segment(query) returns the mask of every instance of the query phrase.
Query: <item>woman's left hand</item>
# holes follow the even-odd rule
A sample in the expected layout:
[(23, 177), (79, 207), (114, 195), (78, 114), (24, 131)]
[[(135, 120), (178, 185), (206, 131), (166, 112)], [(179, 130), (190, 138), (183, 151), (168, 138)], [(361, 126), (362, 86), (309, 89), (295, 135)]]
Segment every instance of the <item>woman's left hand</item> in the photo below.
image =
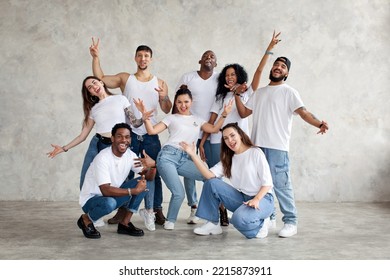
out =
[(259, 200), (255, 198), (252, 199), (242, 203), (244, 204), (255, 209), (259, 209), (258, 204), (259, 206)]

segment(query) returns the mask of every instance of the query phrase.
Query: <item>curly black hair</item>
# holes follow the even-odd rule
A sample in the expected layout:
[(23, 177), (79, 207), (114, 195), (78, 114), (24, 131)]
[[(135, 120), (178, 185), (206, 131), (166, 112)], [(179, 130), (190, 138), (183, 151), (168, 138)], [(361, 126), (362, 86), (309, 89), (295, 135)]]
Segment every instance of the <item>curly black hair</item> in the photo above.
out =
[(235, 71), (237, 78), (237, 83), (240, 84), (246, 83), (248, 79), (248, 75), (245, 69), (240, 65), (236, 63), (232, 64), (229, 64), (225, 66), (219, 75), (218, 80), (218, 84), (216, 94), (216, 99), (217, 101), (221, 100), (223, 101), (229, 91), (229, 89), (225, 87), (226, 82), (225, 75), (226, 77), (226, 72), (229, 68), (233, 68)]

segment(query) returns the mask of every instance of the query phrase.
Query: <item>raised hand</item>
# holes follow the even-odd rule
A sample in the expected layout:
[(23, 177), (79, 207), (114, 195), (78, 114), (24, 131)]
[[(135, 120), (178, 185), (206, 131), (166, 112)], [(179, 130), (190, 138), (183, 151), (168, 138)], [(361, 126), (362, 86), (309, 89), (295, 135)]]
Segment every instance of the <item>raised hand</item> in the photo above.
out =
[(89, 49), (90, 51), (91, 56), (94, 57), (99, 57), (99, 44), (100, 40), (98, 37), (96, 43), (94, 37), (92, 37), (92, 44)]
[(183, 141), (179, 143), (180, 147), (189, 155), (192, 156), (196, 155), (196, 147), (194, 142), (191, 144), (186, 143), (188, 142)]

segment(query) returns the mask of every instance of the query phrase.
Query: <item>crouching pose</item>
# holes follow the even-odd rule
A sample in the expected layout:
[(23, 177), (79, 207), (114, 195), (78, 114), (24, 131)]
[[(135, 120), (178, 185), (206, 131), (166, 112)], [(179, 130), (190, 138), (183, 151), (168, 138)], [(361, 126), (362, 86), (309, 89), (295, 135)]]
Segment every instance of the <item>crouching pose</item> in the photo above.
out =
[[(207, 180), (204, 184), (196, 216), (207, 221), (205, 224), (194, 229), (194, 233), (199, 235), (222, 234), (222, 229), (219, 223), (218, 208), (222, 202), (227, 209), (233, 213), (230, 223), (247, 238), (265, 238), (268, 234), (268, 224), (269, 218), (273, 211), (274, 205), (274, 200), (272, 192), (273, 185), (270, 170), (264, 154), (260, 148), (254, 146), (247, 134), (235, 123), (230, 123), (222, 128), (221, 157), (221, 161), (210, 169), (204, 164), (195, 151), (195, 145), (184, 142), (180, 143), (181, 147), (190, 155), (194, 163), (201, 173)], [(230, 180), (231, 185), (221, 179), (224, 176)]]
[[(131, 141), (131, 129), (129, 125), (125, 123), (119, 123), (112, 128), (111, 135), (112, 145), (102, 151), (96, 156), (88, 169), (86, 176), (80, 195), (79, 202), (85, 214), (82, 215), (77, 222), (78, 227), (81, 229), (85, 237), (95, 239), (100, 238), (100, 234), (94, 226), (93, 222), (112, 212), (119, 207), (124, 206), (122, 218), (118, 225), (117, 233), (135, 236), (144, 236), (143, 230), (135, 227), (130, 221), (133, 214), (138, 211), (139, 206), (143, 199), (155, 175), (155, 161), (144, 152), (144, 158), (137, 158), (137, 155), (128, 148)], [(125, 182), (130, 170), (140, 174), (142, 177)]]

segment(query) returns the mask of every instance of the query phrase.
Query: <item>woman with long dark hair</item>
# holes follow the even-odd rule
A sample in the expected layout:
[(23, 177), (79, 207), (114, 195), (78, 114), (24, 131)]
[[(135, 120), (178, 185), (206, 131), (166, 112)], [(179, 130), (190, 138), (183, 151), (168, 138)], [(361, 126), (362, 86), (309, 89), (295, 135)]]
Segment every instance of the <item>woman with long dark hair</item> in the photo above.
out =
[[(196, 216), (207, 221), (205, 224), (194, 229), (194, 233), (201, 235), (217, 235), (223, 232), (219, 222), (218, 209), (221, 203), (233, 214), (230, 221), (236, 229), (240, 231), (246, 238), (265, 238), (268, 234), (268, 222), (274, 208), (274, 200), (272, 192), (273, 184), (270, 169), (263, 152), (259, 147), (254, 146), (248, 135), (239, 127), (237, 123), (230, 123), (222, 128), (222, 136), (220, 162), (210, 169), (205, 165), (201, 159), (196, 153), (194, 143), (183, 142), (180, 144), (183, 150), (189, 155), (200, 172), (206, 180), (203, 186), (202, 192), (197, 211)], [(225, 182), (222, 177), (228, 178), (230, 183)]]

